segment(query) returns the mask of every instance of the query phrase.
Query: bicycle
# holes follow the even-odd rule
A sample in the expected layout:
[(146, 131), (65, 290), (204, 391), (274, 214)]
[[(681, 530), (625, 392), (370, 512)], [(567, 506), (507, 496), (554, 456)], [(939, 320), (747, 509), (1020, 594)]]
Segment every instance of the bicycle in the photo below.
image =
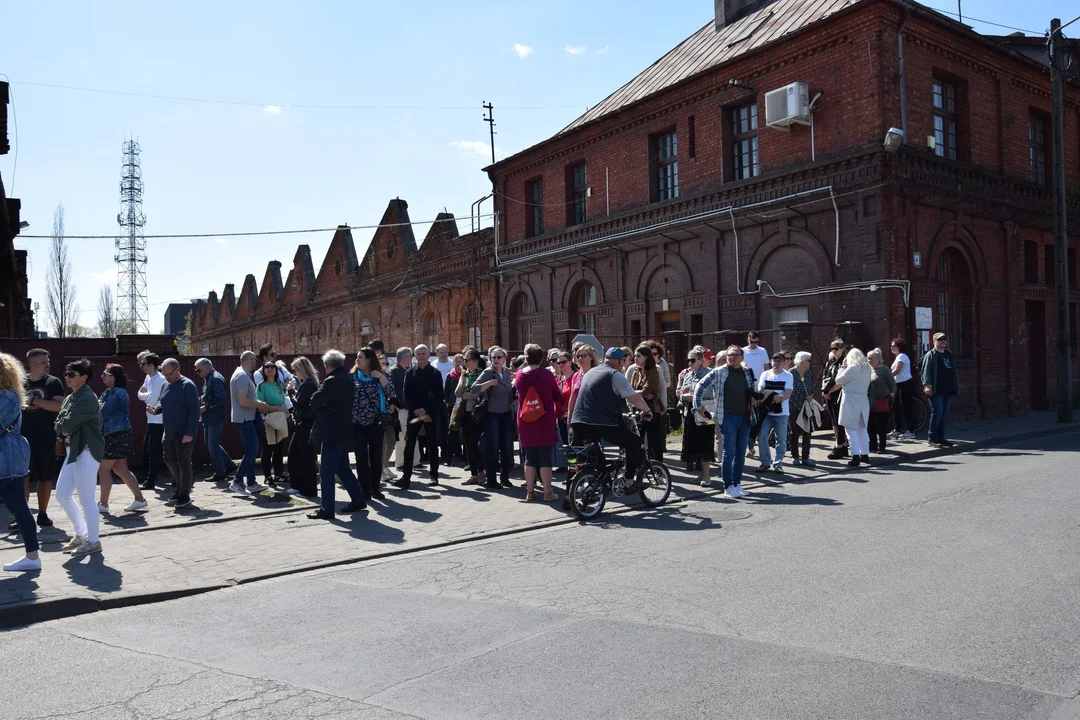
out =
[[(602, 512), (609, 494), (620, 498), (627, 494), (622, 471), (625, 466), (625, 451), (621, 450), (615, 460), (609, 460), (598, 440), (589, 438), (582, 447), (564, 446), (567, 462), (574, 475), (568, 486), (567, 493), (570, 508), (579, 519), (586, 520), (594, 518)], [(646, 457), (635, 475), (638, 496), (647, 507), (656, 507), (666, 503), (671, 491), (671, 473), (663, 462)], [(636, 421), (637, 416), (629, 413), (623, 416)]]

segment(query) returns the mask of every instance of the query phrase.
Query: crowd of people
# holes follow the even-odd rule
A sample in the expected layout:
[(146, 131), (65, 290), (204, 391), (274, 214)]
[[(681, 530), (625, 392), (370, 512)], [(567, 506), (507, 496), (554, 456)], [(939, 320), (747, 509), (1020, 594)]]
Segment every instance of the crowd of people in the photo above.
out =
[[(558, 501), (553, 482), (557, 471), (569, 473), (564, 447), (595, 438), (626, 451), (624, 488), (635, 493), (635, 473), (645, 456), (663, 460), (672, 420), (683, 427), (681, 459), (709, 487), (716, 464), (728, 498), (741, 498), (744, 461), (757, 455), (760, 472), (782, 473), (789, 449), (792, 464), (812, 466), (810, 436), (831, 415), (835, 442), (829, 459), (849, 458), (851, 467), (870, 463), (870, 454), (884, 452), (887, 440), (913, 439), (912, 410), (917, 384), (907, 345), (899, 337), (890, 343), (891, 364), (879, 348), (866, 353), (834, 340), (819, 381), (811, 370), (811, 352), (768, 352), (752, 332), (745, 347), (733, 345), (717, 353), (697, 345), (687, 353), (685, 368), (674, 379), (662, 345), (655, 341), (603, 350), (581, 341), (568, 350), (530, 344), (515, 358), (501, 347), (467, 348), (451, 356), (446, 345), (401, 347), (390, 357), (379, 339), (358, 350), (351, 363), (335, 348), (322, 355), (323, 378), (308, 357), (298, 357), (286, 366), (270, 344), (241, 354), (228, 382), (207, 357), (194, 362), (201, 388), (181, 373), (179, 361), (144, 351), (137, 358), (145, 379), (135, 395), (147, 414), (142, 483), (127, 466), (134, 450), (128, 380), (122, 365), (108, 364), (102, 370), (103, 393), (98, 398), (87, 384), (95, 370), (85, 358), (66, 364), (63, 381), (51, 375), (49, 352), (31, 349), (25, 363), (0, 352), (0, 497), (16, 518), (9, 528), (21, 534), (27, 555), (3, 570), (28, 571), (41, 569), (37, 528), (53, 525), (47, 513), (52, 489), (75, 531), (63, 551), (77, 557), (101, 552), (100, 515), (109, 515), (114, 474), (133, 495), (125, 512), (144, 512), (150, 506), (142, 491), (156, 489), (162, 461), (168, 469), (175, 489), (165, 504), (179, 511), (193, 504), (192, 448), (201, 424), (215, 480), (239, 496), (275, 488), (278, 492), (320, 499), (310, 518), (324, 520), (367, 510), (369, 501), (385, 502), (388, 485), (405, 492), (420, 473), (432, 487), (445, 480), (439, 468), (461, 460), (470, 472), (463, 485), (495, 491), (516, 487), (510, 476), (517, 463), (524, 468), (524, 501)], [(921, 363), (921, 381), (931, 404), (929, 443), (947, 447), (946, 419), (960, 383), (945, 337), (939, 333)], [(237, 463), (221, 445), (226, 422), (236, 427), (244, 449)], [(628, 428), (622, 417), (630, 406), (641, 412), (637, 433)], [(37, 488), (37, 524), (28, 504), (32, 480)], [(350, 498), (340, 509), (335, 498), (338, 481)], [(260, 449), (263, 484), (256, 477)]]

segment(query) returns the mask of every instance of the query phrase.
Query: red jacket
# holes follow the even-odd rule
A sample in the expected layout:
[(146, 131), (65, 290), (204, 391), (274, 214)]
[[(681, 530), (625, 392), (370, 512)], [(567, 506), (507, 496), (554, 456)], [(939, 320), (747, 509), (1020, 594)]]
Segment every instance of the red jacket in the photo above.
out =
[(533, 424), (517, 420), (519, 440), (522, 447), (538, 447), (551, 446), (558, 442), (557, 417), (556, 408), (562, 400), (562, 395), (554, 374), (545, 368), (531, 369), (527, 367), (519, 371), (514, 381), (518, 399), (518, 407), (523, 402), (530, 389), (535, 387), (546, 413)]

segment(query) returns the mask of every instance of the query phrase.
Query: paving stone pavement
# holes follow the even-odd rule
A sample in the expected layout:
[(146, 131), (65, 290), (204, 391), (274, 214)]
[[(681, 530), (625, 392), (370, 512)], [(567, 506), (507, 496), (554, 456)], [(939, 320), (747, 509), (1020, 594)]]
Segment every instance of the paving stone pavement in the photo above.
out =
[[(428, 487), (426, 471), (415, 477), (411, 491), (388, 490), (386, 502), (372, 502), (369, 512), (339, 516), (332, 522), (308, 520), (305, 513), (314, 505), (305, 499), (275, 500), (269, 492), (252, 500), (238, 497), (209, 482), (197, 482), (193, 495), (198, 509), (176, 512), (160, 503), (169, 493), (163, 490), (147, 514), (106, 518), (103, 523), (103, 554), (74, 559), (60, 553), (60, 542), (70, 537), (71, 526), (58, 505), (50, 506), (56, 527), (42, 532), (43, 571), (21, 575), (0, 575), (0, 627), (180, 596), (294, 572), (459, 542), (500, 533), (532, 529), (571, 520), (555, 503), (525, 503), (519, 469), (514, 490), (487, 491), (461, 486), (468, 473), (461, 466), (445, 468), (441, 486)], [(846, 469), (843, 463), (824, 460), (830, 444), (827, 433), (816, 434), (812, 456), (821, 460), (816, 468), (788, 467), (785, 476), (755, 474), (756, 460), (748, 459), (744, 485), (749, 489), (791, 482), (824, 481)], [(1031, 421), (979, 426), (970, 440), (959, 440), (957, 449), (1027, 433), (1050, 431), (1050, 425)], [(701, 494), (702, 489), (677, 459), (678, 438), (672, 438), (667, 458), (675, 485), (671, 502)], [(894, 450), (874, 460), (878, 464), (942, 455), (944, 451), (927, 451), (925, 443), (895, 444)], [(11, 532), (0, 540), (0, 562), (11, 562), (22, 555), (18, 536)], [(125, 487), (115, 487), (112, 502), (117, 510), (130, 501)], [(0, 522), (5, 529), (11, 517), (6, 507), (0, 505)], [(605, 512), (616, 512), (620, 505), (613, 498)], [(718, 471), (714, 470), (713, 494), (719, 492)]]

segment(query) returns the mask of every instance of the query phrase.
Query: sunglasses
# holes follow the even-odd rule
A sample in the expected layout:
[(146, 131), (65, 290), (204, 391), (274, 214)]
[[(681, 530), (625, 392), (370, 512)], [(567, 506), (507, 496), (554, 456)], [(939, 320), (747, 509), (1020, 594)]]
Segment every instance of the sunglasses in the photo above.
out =
[(736, 357), (741, 356), (744, 354), (741, 352), (728, 352), (727, 355), (729, 357)]
[(575, 355), (576, 359), (587, 359), (587, 358), (591, 359), (590, 355), (586, 353)]
[(567, 359), (560, 359), (555, 362), (560, 365), (569, 364), (571, 360)]
[(68, 378), (72, 378), (76, 377), (80, 375), (81, 374), (73, 371), (68, 371), (66, 372), (65, 373), (65, 377)]

